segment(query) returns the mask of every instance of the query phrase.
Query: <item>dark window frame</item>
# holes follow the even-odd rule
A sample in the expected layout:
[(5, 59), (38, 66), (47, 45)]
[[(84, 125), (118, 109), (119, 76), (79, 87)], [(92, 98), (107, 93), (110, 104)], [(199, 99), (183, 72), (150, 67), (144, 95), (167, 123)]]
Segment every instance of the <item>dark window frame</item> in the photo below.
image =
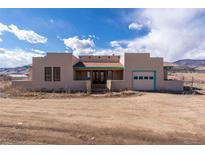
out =
[(134, 80), (138, 80), (140, 78), (138, 76), (134, 76)]
[(153, 80), (155, 78), (153, 76), (149, 76), (149, 80)]
[(57, 82), (60, 81), (61, 81), (61, 67), (53, 67), (53, 81)]
[[(51, 81), (52, 81), (52, 67), (44, 67), (44, 79), (46, 82)], [(49, 73), (49, 71), (50, 71), (50, 72)]]
[(144, 80), (148, 80), (149, 79), (148, 76), (144, 76)]
[(107, 73), (107, 79), (109, 80), (113, 80), (113, 71), (112, 70), (108, 70)]

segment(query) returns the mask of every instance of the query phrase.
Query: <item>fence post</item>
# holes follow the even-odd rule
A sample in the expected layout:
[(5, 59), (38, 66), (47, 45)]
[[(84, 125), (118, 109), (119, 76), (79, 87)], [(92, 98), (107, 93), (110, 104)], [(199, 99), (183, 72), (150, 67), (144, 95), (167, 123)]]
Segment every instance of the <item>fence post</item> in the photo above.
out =
[(193, 89), (194, 77), (192, 75), (191, 86), (192, 91)]

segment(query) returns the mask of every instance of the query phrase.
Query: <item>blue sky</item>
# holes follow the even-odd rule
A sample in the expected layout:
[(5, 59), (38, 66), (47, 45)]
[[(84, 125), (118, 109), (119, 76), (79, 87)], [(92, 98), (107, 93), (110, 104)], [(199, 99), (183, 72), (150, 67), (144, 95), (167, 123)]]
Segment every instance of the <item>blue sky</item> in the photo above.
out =
[(7, 25), (13, 24), (17, 26), (19, 29), (32, 30), (39, 34), (48, 38), (47, 44), (31, 44), (25, 41), (20, 41), (13, 35), (8, 33), (1, 37), (4, 41), (1, 43), (1, 47), (6, 48), (12, 47), (15, 48), (21, 48), (27, 50), (32, 48), (36, 48), (40, 50), (49, 51), (62, 51), (66, 50), (66, 48), (62, 41), (59, 40), (59, 38), (66, 38), (75, 36), (84, 37), (86, 38), (90, 35), (96, 35), (95, 43), (98, 48), (104, 48), (109, 47), (109, 42), (113, 40), (127, 39), (131, 39), (139, 35), (143, 35), (144, 31), (137, 32), (133, 34), (128, 28), (128, 23), (120, 18), (122, 16), (132, 11), (132, 9), (69, 9), (0, 9), (0, 22)]
[(204, 18), (205, 13), (204, 9), (0, 9), (0, 67), (13, 67), (31, 63), (31, 57), (36, 56), (44, 56), (48, 52), (73, 52), (74, 55), (91, 54), (122, 54), (125, 52), (149, 52), (153, 56), (164, 57), (166, 61), (172, 61), (184, 58), (190, 58), (201, 59), (205, 58), (205, 34), (204, 30), (205, 16)]

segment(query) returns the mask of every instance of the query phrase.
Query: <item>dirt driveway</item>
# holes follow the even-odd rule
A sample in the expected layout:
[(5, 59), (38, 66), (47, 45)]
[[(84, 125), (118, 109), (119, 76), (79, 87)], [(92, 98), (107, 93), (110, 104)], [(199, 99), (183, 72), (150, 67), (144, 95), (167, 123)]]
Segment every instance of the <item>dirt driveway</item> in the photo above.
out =
[(0, 144), (205, 144), (205, 95), (180, 95), (172, 94), (146, 93), (141, 96), (133, 96), (121, 98), (89, 97), (58, 99), (28, 99), (0, 98)]

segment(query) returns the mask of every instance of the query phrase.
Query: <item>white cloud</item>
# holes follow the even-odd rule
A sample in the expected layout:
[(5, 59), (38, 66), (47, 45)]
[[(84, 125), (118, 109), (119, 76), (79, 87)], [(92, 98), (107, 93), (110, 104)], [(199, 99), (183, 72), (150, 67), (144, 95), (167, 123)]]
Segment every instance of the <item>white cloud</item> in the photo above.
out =
[(143, 25), (135, 22), (136, 23), (132, 23), (127, 27), (131, 30), (141, 30), (143, 27)]
[(35, 53), (45, 55), (46, 53), (46, 52), (41, 50), (35, 49), (31, 49), (31, 51), (33, 51)]
[[(149, 34), (145, 35), (146, 36), (136, 38), (132, 40), (121, 40), (114, 43), (118, 45), (123, 42), (127, 47), (121, 47), (120, 52), (150, 52), (152, 56), (157, 56), (164, 57), (166, 61), (173, 61), (184, 58), (196, 58), (205, 59), (205, 32), (204, 28), (205, 22), (205, 10), (201, 9), (145, 9), (140, 12), (134, 13), (133, 12), (134, 16), (133, 21), (139, 20), (140, 22), (144, 22), (150, 30)], [(119, 51), (119, 45), (118, 48)]]
[(85, 39), (81, 39), (77, 36), (73, 36), (75, 37), (66, 38), (68, 39), (64, 39), (63, 38), (64, 42), (65, 45), (73, 50), (84, 49), (88, 48), (92, 48), (96, 46), (95, 45), (92, 39), (91, 38)]
[(19, 40), (24, 40), (28, 42), (33, 44), (40, 43), (45, 43), (47, 42), (47, 38), (38, 34), (31, 30), (22, 30), (20, 29), (16, 26), (12, 24), (12, 25), (9, 26), (10, 30), (10, 32), (14, 34)]
[[(7, 26), (1, 23), (0, 24), (0, 35), (2, 35), (4, 31), (8, 31), (9, 30)], [(0, 40), (1, 43), (3, 41), (1, 37)]]
[(40, 43), (45, 43), (47, 42), (47, 38), (38, 34), (31, 30), (24, 30), (20, 29), (16, 26), (12, 24), (8, 26), (1, 23), (0, 24), (0, 35), (2, 35), (2, 33), (6, 31), (12, 33), (20, 40), (24, 40), (28, 42), (33, 44)]
[(7, 31), (9, 30), (8, 26), (1, 23), (0, 24), (0, 35), (2, 35), (2, 32)]
[(6, 67), (12, 67), (21, 66), (29, 64), (33, 63), (32, 62), (32, 57), (39, 57), (43, 56), (42, 54), (34, 53), (22, 50), (23, 49), (13, 49), (9, 50), (9, 49), (0, 48), (0, 66), (1, 68)]
[(136, 38), (131, 40), (114, 40), (110, 42), (111, 49), (95, 49), (95, 45), (92, 38), (82, 39), (76, 36), (68, 39), (64, 39), (64, 44), (73, 50), (75, 54), (122, 54), (125, 52), (149, 52), (153, 56), (164, 57), (165, 61), (174, 61), (179, 59), (188, 58), (205, 59), (205, 32), (204, 28), (205, 22), (205, 9), (143, 9), (143, 10), (132, 12), (132, 19), (128, 22), (133, 23), (129, 25), (130, 29), (140, 29), (141, 26), (137, 25), (134, 25), (134, 23), (139, 23), (143, 26), (146, 26), (149, 30), (148, 34), (143, 36), (136, 36)]
[[(65, 45), (72, 50), (73, 55), (77, 56), (82, 55), (110, 55), (114, 53), (113, 50), (109, 49), (97, 49), (95, 48), (95, 44), (93, 39), (96, 38), (96, 39), (98, 38), (94, 35), (88, 35), (88, 37), (84, 36), (81, 38), (77, 36), (72, 37), (65, 39), (61, 39), (63, 40)], [(115, 53), (117, 50), (118, 49), (115, 49)], [(114, 44), (114, 43), (115, 42), (111, 43)], [(68, 52), (67, 50), (66, 52)]]
[(187, 52), (184, 56), (183, 58), (186, 59), (205, 59), (205, 49), (201, 50), (199, 49), (195, 49), (195, 50)]
[(116, 47), (120, 47), (121, 46), (119, 41), (111, 41), (110, 44), (111, 47), (115, 48)]
[(95, 44), (93, 40), (94, 39), (89, 38), (85, 39), (81, 39), (77, 36), (73, 36), (75, 37), (66, 38), (68, 39), (63, 39), (64, 43), (66, 46), (67, 47), (71, 49), (72, 49), (74, 55), (93, 54), (91, 53), (95, 52), (94, 46), (95, 48)]

